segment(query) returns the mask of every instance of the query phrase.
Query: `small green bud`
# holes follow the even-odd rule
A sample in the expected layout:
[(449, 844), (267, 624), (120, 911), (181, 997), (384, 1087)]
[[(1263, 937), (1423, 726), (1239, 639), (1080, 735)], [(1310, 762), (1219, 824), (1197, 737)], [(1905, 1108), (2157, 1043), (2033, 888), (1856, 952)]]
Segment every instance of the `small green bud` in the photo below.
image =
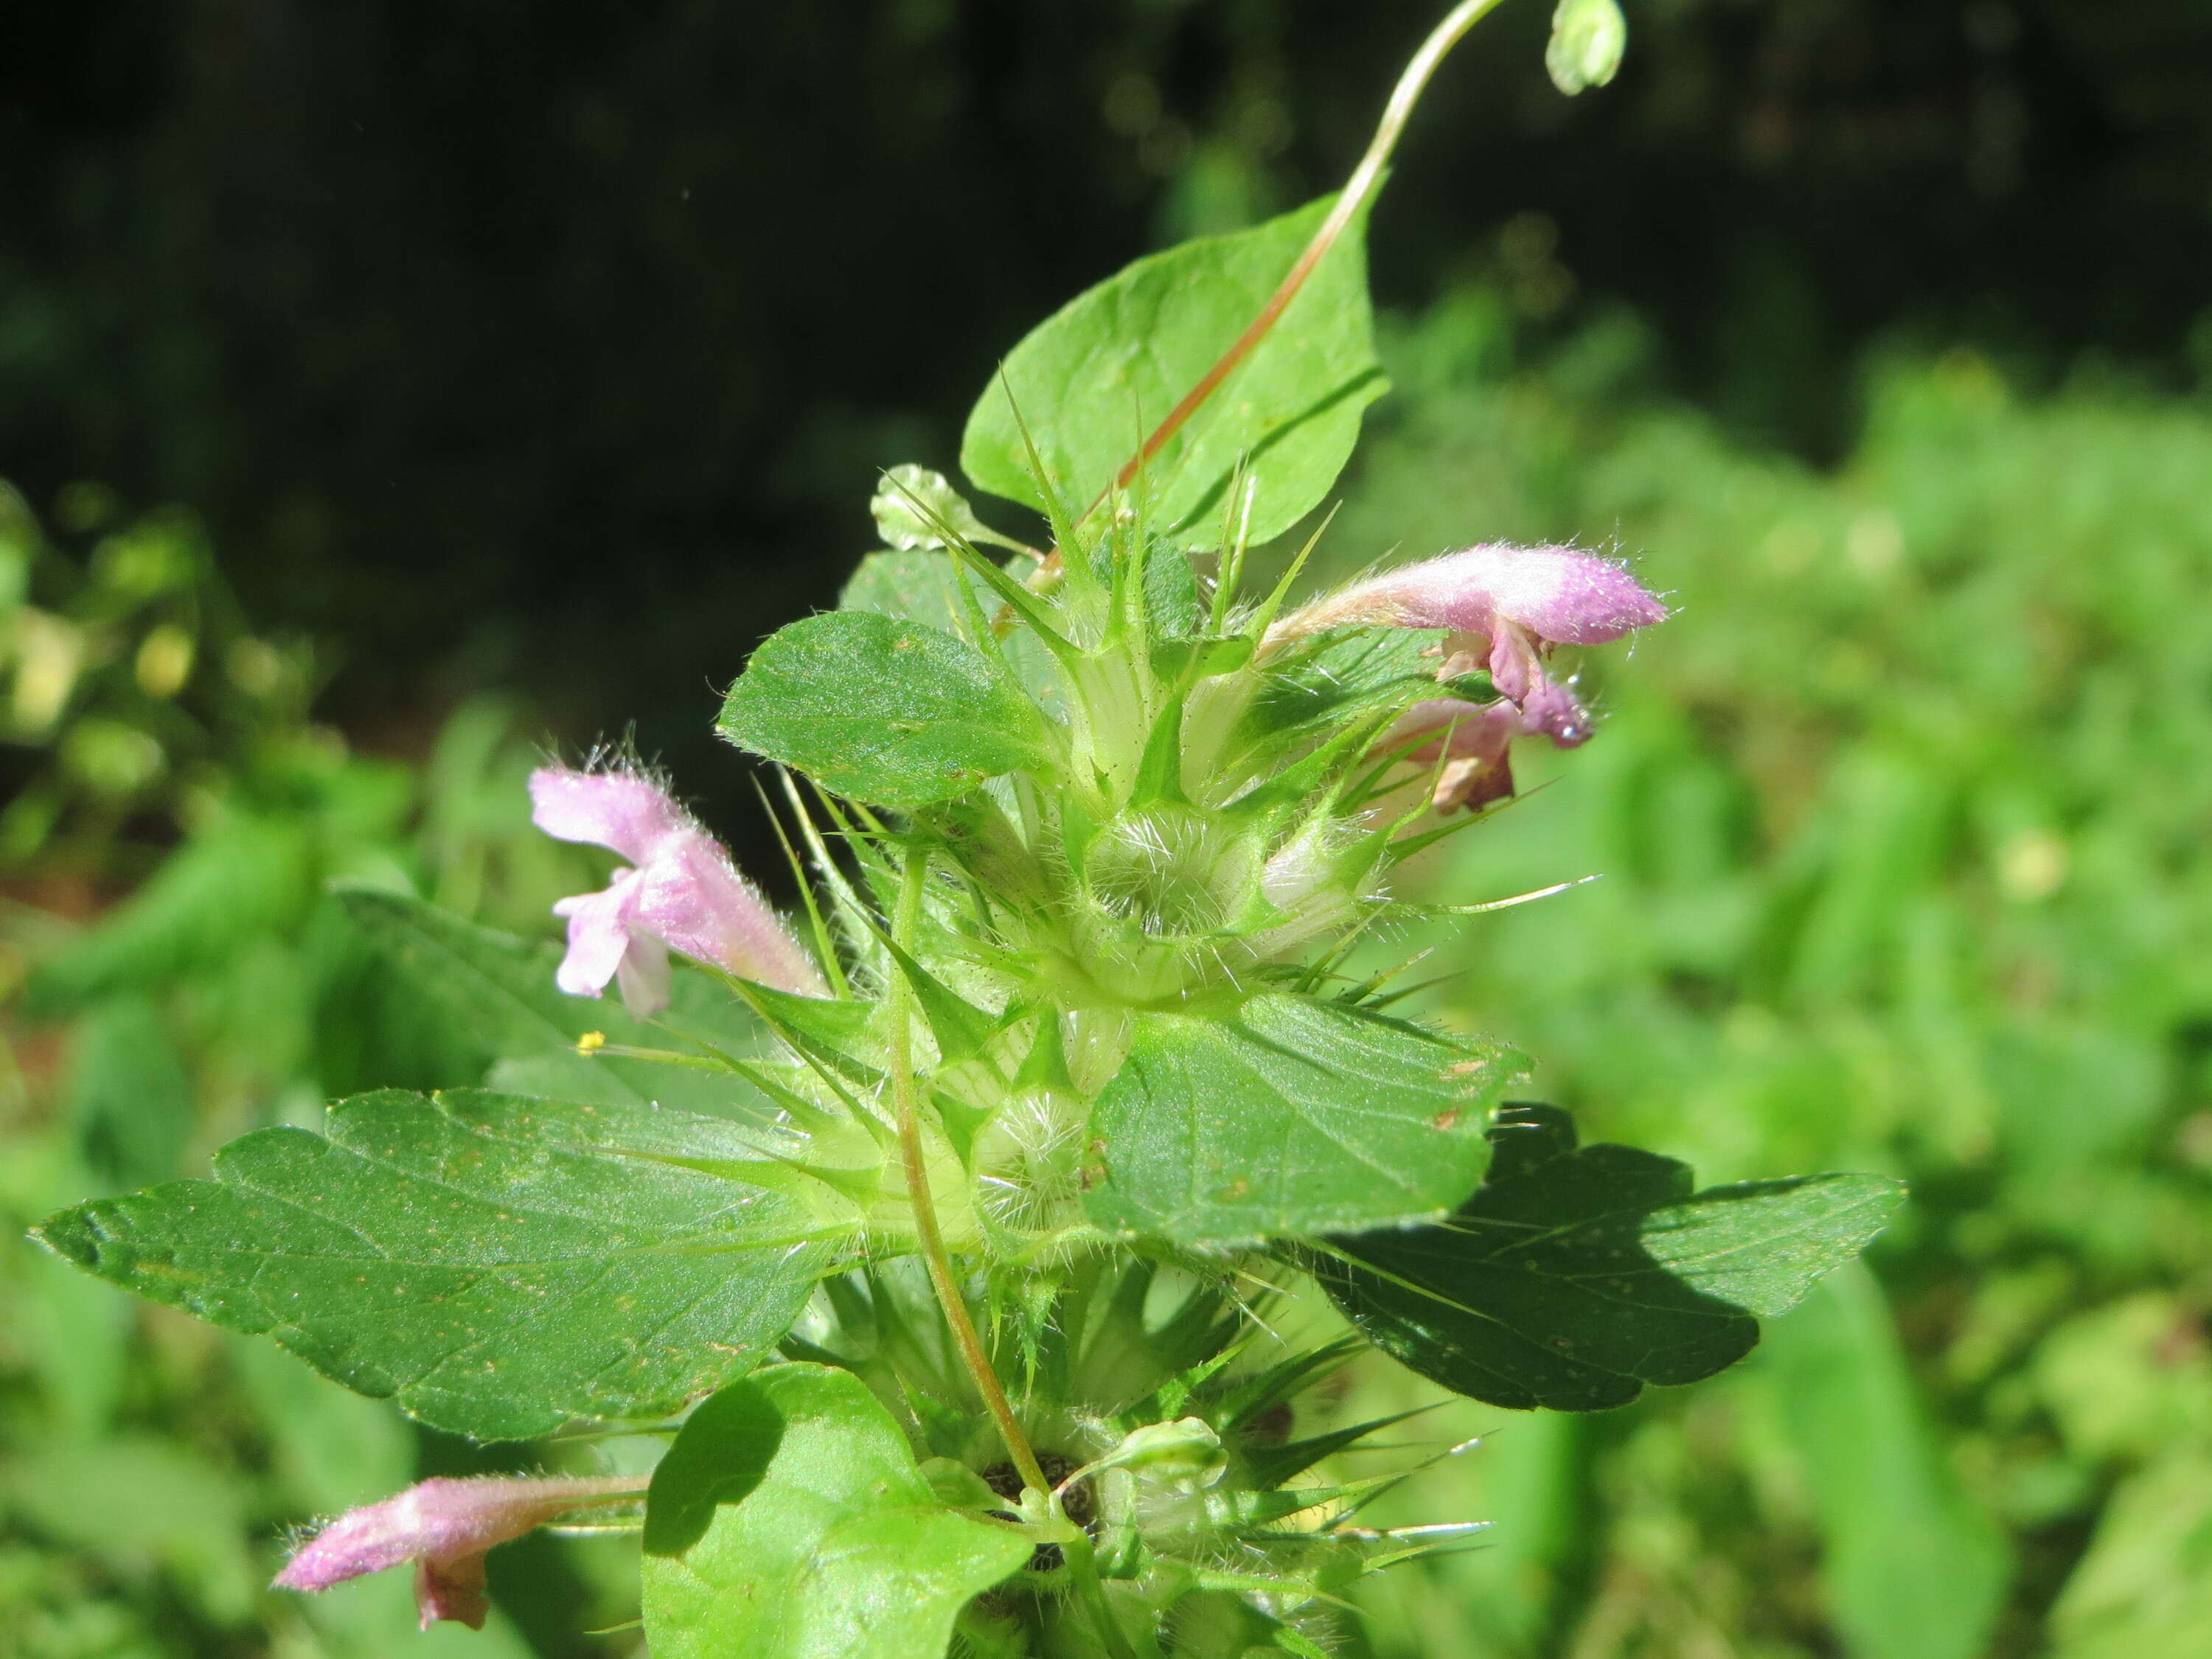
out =
[(1552, 34), (1546, 55), (1546, 64), (1554, 84), (1570, 96), (1590, 87), (1605, 85), (1613, 78), (1622, 60), (1626, 42), (1626, 22), (1616, 0), (1560, 0), (1554, 12)]
[(973, 544), (994, 544), (1017, 550), (1029, 550), (987, 527), (944, 474), (912, 464), (903, 464), (885, 470), (882, 485), (869, 504), (879, 534), (887, 547), (900, 550), (945, 548), (956, 539)]
[(1174, 1421), (1148, 1425), (1130, 1432), (1115, 1449), (1091, 1466), (1094, 1471), (1117, 1467), (1141, 1470), (1173, 1481), (1187, 1481), (1198, 1487), (1210, 1486), (1218, 1480), (1226, 1465), (1226, 1455), (1214, 1430), (1200, 1418), (1188, 1417)]

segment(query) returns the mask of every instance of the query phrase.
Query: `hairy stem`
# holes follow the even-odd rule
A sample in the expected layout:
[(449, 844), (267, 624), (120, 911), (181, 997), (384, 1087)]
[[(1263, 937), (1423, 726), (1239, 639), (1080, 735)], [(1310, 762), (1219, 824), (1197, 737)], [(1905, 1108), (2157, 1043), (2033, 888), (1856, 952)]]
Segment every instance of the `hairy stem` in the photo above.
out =
[(1121, 471), (1112, 486), (1092, 502), (1083, 516), (1087, 520), (1116, 490), (1125, 489), (1271, 331), (1322, 259), (1372, 197), (1413, 110), (1442, 59), (1465, 33), (1501, 0), (1462, 0), (1429, 35), (1401, 76), (1369, 147), (1328, 215), (1284, 279), (1245, 331), (1160, 422)]
[[(939, 1229), (932, 1197), (916, 1104), (911, 1049), (914, 1010), (912, 993), (901, 979), (894, 982), (890, 1060), (904, 1178), (915, 1225), (919, 1247), (955, 1342), (1006, 1444), (1012, 1463), (1027, 1486), (1048, 1494), (1052, 1488), (1022, 1430), (973, 1323)], [(893, 929), (901, 948), (911, 955), (927, 866), (926, 853), (909, 851)]]

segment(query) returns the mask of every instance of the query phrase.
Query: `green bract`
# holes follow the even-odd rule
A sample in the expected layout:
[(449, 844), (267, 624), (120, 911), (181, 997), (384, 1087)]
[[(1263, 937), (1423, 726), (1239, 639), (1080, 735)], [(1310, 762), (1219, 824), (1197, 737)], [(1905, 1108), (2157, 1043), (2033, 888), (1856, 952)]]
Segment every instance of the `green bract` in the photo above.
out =
[[(785, 769), (783, 812), (812, 959), (654, 776), (631, 763), (535, 775), (541, 824), (627, 859), (604, 891), (570, 898), (567, 957), (390, 894), (352, 893), (348, 908), (390, 969), (428, 991), (490, 1090), (368, 1094), (331, 1108), (325, 1133), (264, 1128), (221, 1154), (215, 1176), (76, 1208), (46, 1223), (46, 1242), (101, 1276), (283, 1346), (434, 1425), (486, 1440), (539, 1436), (571, 1419), (683, 1425), (652, 1482), (644, 1524), (646, 1631), (666, 1659), (1085, 1656), (1231, 1656), (1323, 1652), (1351, 1581), (1432, 1545), (1358, 1519), (1393, 1477), (1333, 1468), (1380, 1424), (1291, 1426), (1309, 1389), (1363, 1346), (1351, 1331), (1285, 1347), (1264, 1316), (1311, 1274), (1365, 1338), (1445, 1386), (1499, 1405), (1594, 1410), (1716, 1371), (1749, 1349), (1757, 1325), (1871, 1239), (1898, 1197), (1893, 1182), (1839, 1176), (1692, 1192), (1683, 1165), (1621, 1147), (1577, 1148), (1563, 1114), (1498, 1103), (1522, 1057), (1389, 1012), (1397, 967), (1355, 954), (1403, 915), (1404, 860), (1453, 827), (1429, 811), (1432, 775), (1468, 732), (1528, 736), (1539, 675), (1462, 673), (1468, 636), (1503, 629), (1488, 590), (1444, 595), (1455, 634), (1279, 619), (1289, 591), (1247, 582), (1247, 553), (1322, 504), (1381, 385), (1370, 343), (1358, 197), (1146, 258), (1074, 301), (1017, 348), (969, 421), (962, 458), (973, 484), (1041, 510), (1054, 544), (1035, 550), (987, 530), (946, 478), (910, 464), (886, 471), (872, 510), (890, 548), (864, 560), (838, 610), (786, 626), (761, 644), (726, 696), (721, 733)], [(1589, 553), (1491, 548), (1474, 565), (1547, 560), (1522, 597), (1635, 584)], [(650, 1019), (556, 991), (621, 983)], [(345, 1576), (336, 1545), (295, 1583)], [(438, 1559), (426, 1602), (468, 1565)]]

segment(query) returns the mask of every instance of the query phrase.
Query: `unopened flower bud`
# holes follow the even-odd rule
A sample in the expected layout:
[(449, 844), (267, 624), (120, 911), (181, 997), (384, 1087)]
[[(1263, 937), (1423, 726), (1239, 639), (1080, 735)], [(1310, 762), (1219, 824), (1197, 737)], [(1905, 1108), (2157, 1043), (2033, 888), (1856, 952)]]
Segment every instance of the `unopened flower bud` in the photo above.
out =
[(325, 1590), (353, 1578), (413, 1562), (416, 1565), (416, 1596), (422, 1628), (447, 1619), (481, 1630), (489, 1610), (483, 1559), (488, 1550), (582, 1506), (638, 1498), (646, 1488), (642, 1477), (548, 1479), (483, 1477), (429, 1479), (376, 1504), (354, 1509), (324, 1528), (300, 1548), (274, 1582), (274, 1588), (311, 1592)]
[(1219, 1479), (1226, 1465), (1226, 1455), (1217, 1432), (1201, 1419), (1188, 1417), (1174, 1421), (1147, 1425), (1129, 1432), (1117, 1446), (1091, 1466), (1094, 1470), (1119, 1468), (1143, 1470), (1158, 1478), (1201, 1487), (1211, 1486)]
[(1546, 54), (1547, 69), (1558, 89), (1571, 96), (1588, 88), (1607, 84), (1618, 71), (1626, 47), (1626, 23), (1616, 0), (1560, 0), (1554, 12), (1552, 34)]

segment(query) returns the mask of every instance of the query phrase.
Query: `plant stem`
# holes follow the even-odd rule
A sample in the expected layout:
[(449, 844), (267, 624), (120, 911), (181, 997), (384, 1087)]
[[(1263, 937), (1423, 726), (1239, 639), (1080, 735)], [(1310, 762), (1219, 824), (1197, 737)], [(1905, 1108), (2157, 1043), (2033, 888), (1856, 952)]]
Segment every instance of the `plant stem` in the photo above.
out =
[(1162, 421), (1083, 516), (1087, 520), (1115, 490), (1124, 489), (1271, 331), (1330, 247), (1371, 198), (1413, 110), (1442, 59), (1465, 33), (1501, 0), (1463, 0), (1430, 33), (1401, 76), (1369, 147), (1328, 215), (1284, 279), (1247, 329)]
[[(1049, 1495), (1052, 1488), (1022, 1430), (974, 1325), (939, 1229), (932, 1198), (916, 1103), (911, 1048), (914, 1001), (911, 991), (902, 978), (894, 983), (890, 1060), (904, 1178), (915, 1225), (919, 1247), (954, 1340), (1007, 1448), (1010, 1458), (1026, 1486)], [(909, 850), (893, 928), (901, 948), (911, 955), (927, 866), (927, 852)]]

